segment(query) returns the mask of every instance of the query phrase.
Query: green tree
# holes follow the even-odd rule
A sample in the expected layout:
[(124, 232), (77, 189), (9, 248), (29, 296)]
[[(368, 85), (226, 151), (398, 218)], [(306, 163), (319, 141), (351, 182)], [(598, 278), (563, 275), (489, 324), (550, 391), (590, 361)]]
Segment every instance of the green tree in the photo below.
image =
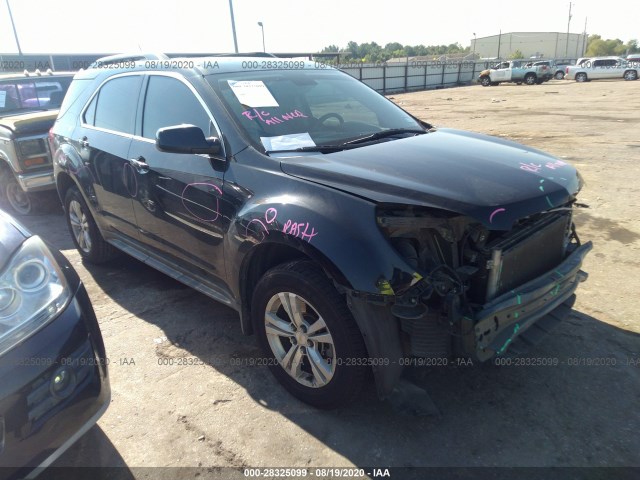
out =
[(517, 49), (507, 58), (512, 59), (523, 59), (524, 57), (523, 53), (518, 49)]
[(637, 39), (631, 39), (633, 40), (629, 40), (625, 46), (626, 48), (626, 53), (630, 54), (635, 53), (640, 53), (640, 47), (639, 43)]
[(597, 56), (623, 55), (627, 51), (627, 46), (619, 39), (604, 39), (599, 35), (589, 35), (587, 43), (586, 56), (592, 57)]

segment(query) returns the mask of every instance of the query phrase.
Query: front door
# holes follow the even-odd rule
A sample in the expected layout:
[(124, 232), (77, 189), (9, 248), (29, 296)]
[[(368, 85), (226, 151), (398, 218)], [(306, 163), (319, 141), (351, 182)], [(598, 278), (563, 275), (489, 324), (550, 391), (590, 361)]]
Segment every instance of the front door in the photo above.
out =
[(129, 154), (131, 165), (135, 170), (138, 188), (134, 201), (134, 208), (142, 240), (154, 249), (170, 256), (191, 271), (207, 278), (213, 283), (220, 284), (224, 275), (223, 234), (229, 227), (230, 205), (224, 198), (223, 168), (225, 164), (222, 159), (214, 160), (205, 155), (164, 153), (157, 150), (155, 143), (156, 132), (159, 128), (184, 124), (199, 126), (207, 136), (219, 135), (213, 126), (212, 118), (195, 89), (180, 77), (157, 74), (149, 75), (145, 88), (145, 98), (139, 137), (133, 141)]

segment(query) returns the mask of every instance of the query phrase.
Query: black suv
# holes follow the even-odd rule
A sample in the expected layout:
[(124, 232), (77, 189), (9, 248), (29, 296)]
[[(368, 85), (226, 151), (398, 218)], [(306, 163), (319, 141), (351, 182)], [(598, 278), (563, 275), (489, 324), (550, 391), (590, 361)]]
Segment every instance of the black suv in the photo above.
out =
[(372, 370), (380, 397), (390, 394), (404, 367), (420, 356), (435, 364), (457, 355), (483, 361), (535, 340), (570, 312), (577, 285), (587, 277), (579, 268), (592, 244), (580, 244), (572, 222), (572, 207), (583, 182), (573, 167), (545, 153), (499, 139), (461, 131), (435, 128), (413, 117), (351, 76), (318, 63), (284, 59), (210, 57), (123, 62), (118, 68), (91, 68), (76, 74), (52, 131), (56, 182), (73, 239), (85, 260), (104, 263), (119, 249), (239, 311), (242, 332), (257, 335), (273, 374), (292, 394), (313, 405), (329, 408), (354, 399)]

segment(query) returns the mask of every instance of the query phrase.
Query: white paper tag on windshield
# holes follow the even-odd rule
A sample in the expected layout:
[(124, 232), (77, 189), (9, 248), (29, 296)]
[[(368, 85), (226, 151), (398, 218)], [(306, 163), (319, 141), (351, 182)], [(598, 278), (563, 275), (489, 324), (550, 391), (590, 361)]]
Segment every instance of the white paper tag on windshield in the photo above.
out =
[(229, 85), (241, 104), (245, 106), (254, 108), (265, 107), (278, 107), (279, 105), (271, 93), (263, 82), (264, 81), (238, 81), (228, 80)]
[(268, 137), (260, 137), (262, 143), (267, 151), (284, 150), (291, 150), (303, 147), (315, 146), (316, 145), (308, 133), (300, 133), (296, 134)]
[(0, 108), (4, 108), (5, 106), (6, 100), (6, 96), (7, 92), (5, 91), (0, 91)]

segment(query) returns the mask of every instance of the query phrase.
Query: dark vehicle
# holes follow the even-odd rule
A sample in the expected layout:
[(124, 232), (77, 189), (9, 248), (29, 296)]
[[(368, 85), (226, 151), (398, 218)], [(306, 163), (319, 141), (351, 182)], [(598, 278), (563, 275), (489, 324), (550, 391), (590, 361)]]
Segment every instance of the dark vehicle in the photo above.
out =
[(104, 344), (94, 312), (86, 291), (75, 271), (62, 254), (49, 246), (38, 236), (33, 236), (12, 218), (0, 210), (0, 468), (3, 478), (21, 478), (34, 476), (49, 465), (95, 424), (109, 405), (110, 395)]
[(583, 181), (573, 167), (543, 152), (487, 136), (448, 129), (436, 129), (420, 121), (349, 75), (311, 62), (283, 59), (211, 57), (138, 62), (126, 69), (91, 69), (77, 73), (52, 131), (56, 182), (72, 235), (82, 256), (90, 262), (106, 262), (119, 249), (239, 311), (242, 332), (257, 335), (273, 374), (295, 396), (318, 407), (333, 407), (356, 397), (372, 369), (380, 397), (388, 396), (412, 357), (446, 360), (453, 355), (485, 360), (505, 353), (513, 344), (531, 342), (570, 312), (577, 284), (587, 277), (579, 268), (592, 244), (581, 244), (574, 230), (571, 211)]
[(38, 72), (31, 74), (16, 74), (0, 76), (0, 199), (5, 201), (18, 214), (33, 214), (55, 196), (55, 185), (53, 175), (52, 157), (47, 139), (49, 130), (53, 124), (65, 94), (73, 77), (71, 73), (54, 73), (49, 71), (45, 73)]

